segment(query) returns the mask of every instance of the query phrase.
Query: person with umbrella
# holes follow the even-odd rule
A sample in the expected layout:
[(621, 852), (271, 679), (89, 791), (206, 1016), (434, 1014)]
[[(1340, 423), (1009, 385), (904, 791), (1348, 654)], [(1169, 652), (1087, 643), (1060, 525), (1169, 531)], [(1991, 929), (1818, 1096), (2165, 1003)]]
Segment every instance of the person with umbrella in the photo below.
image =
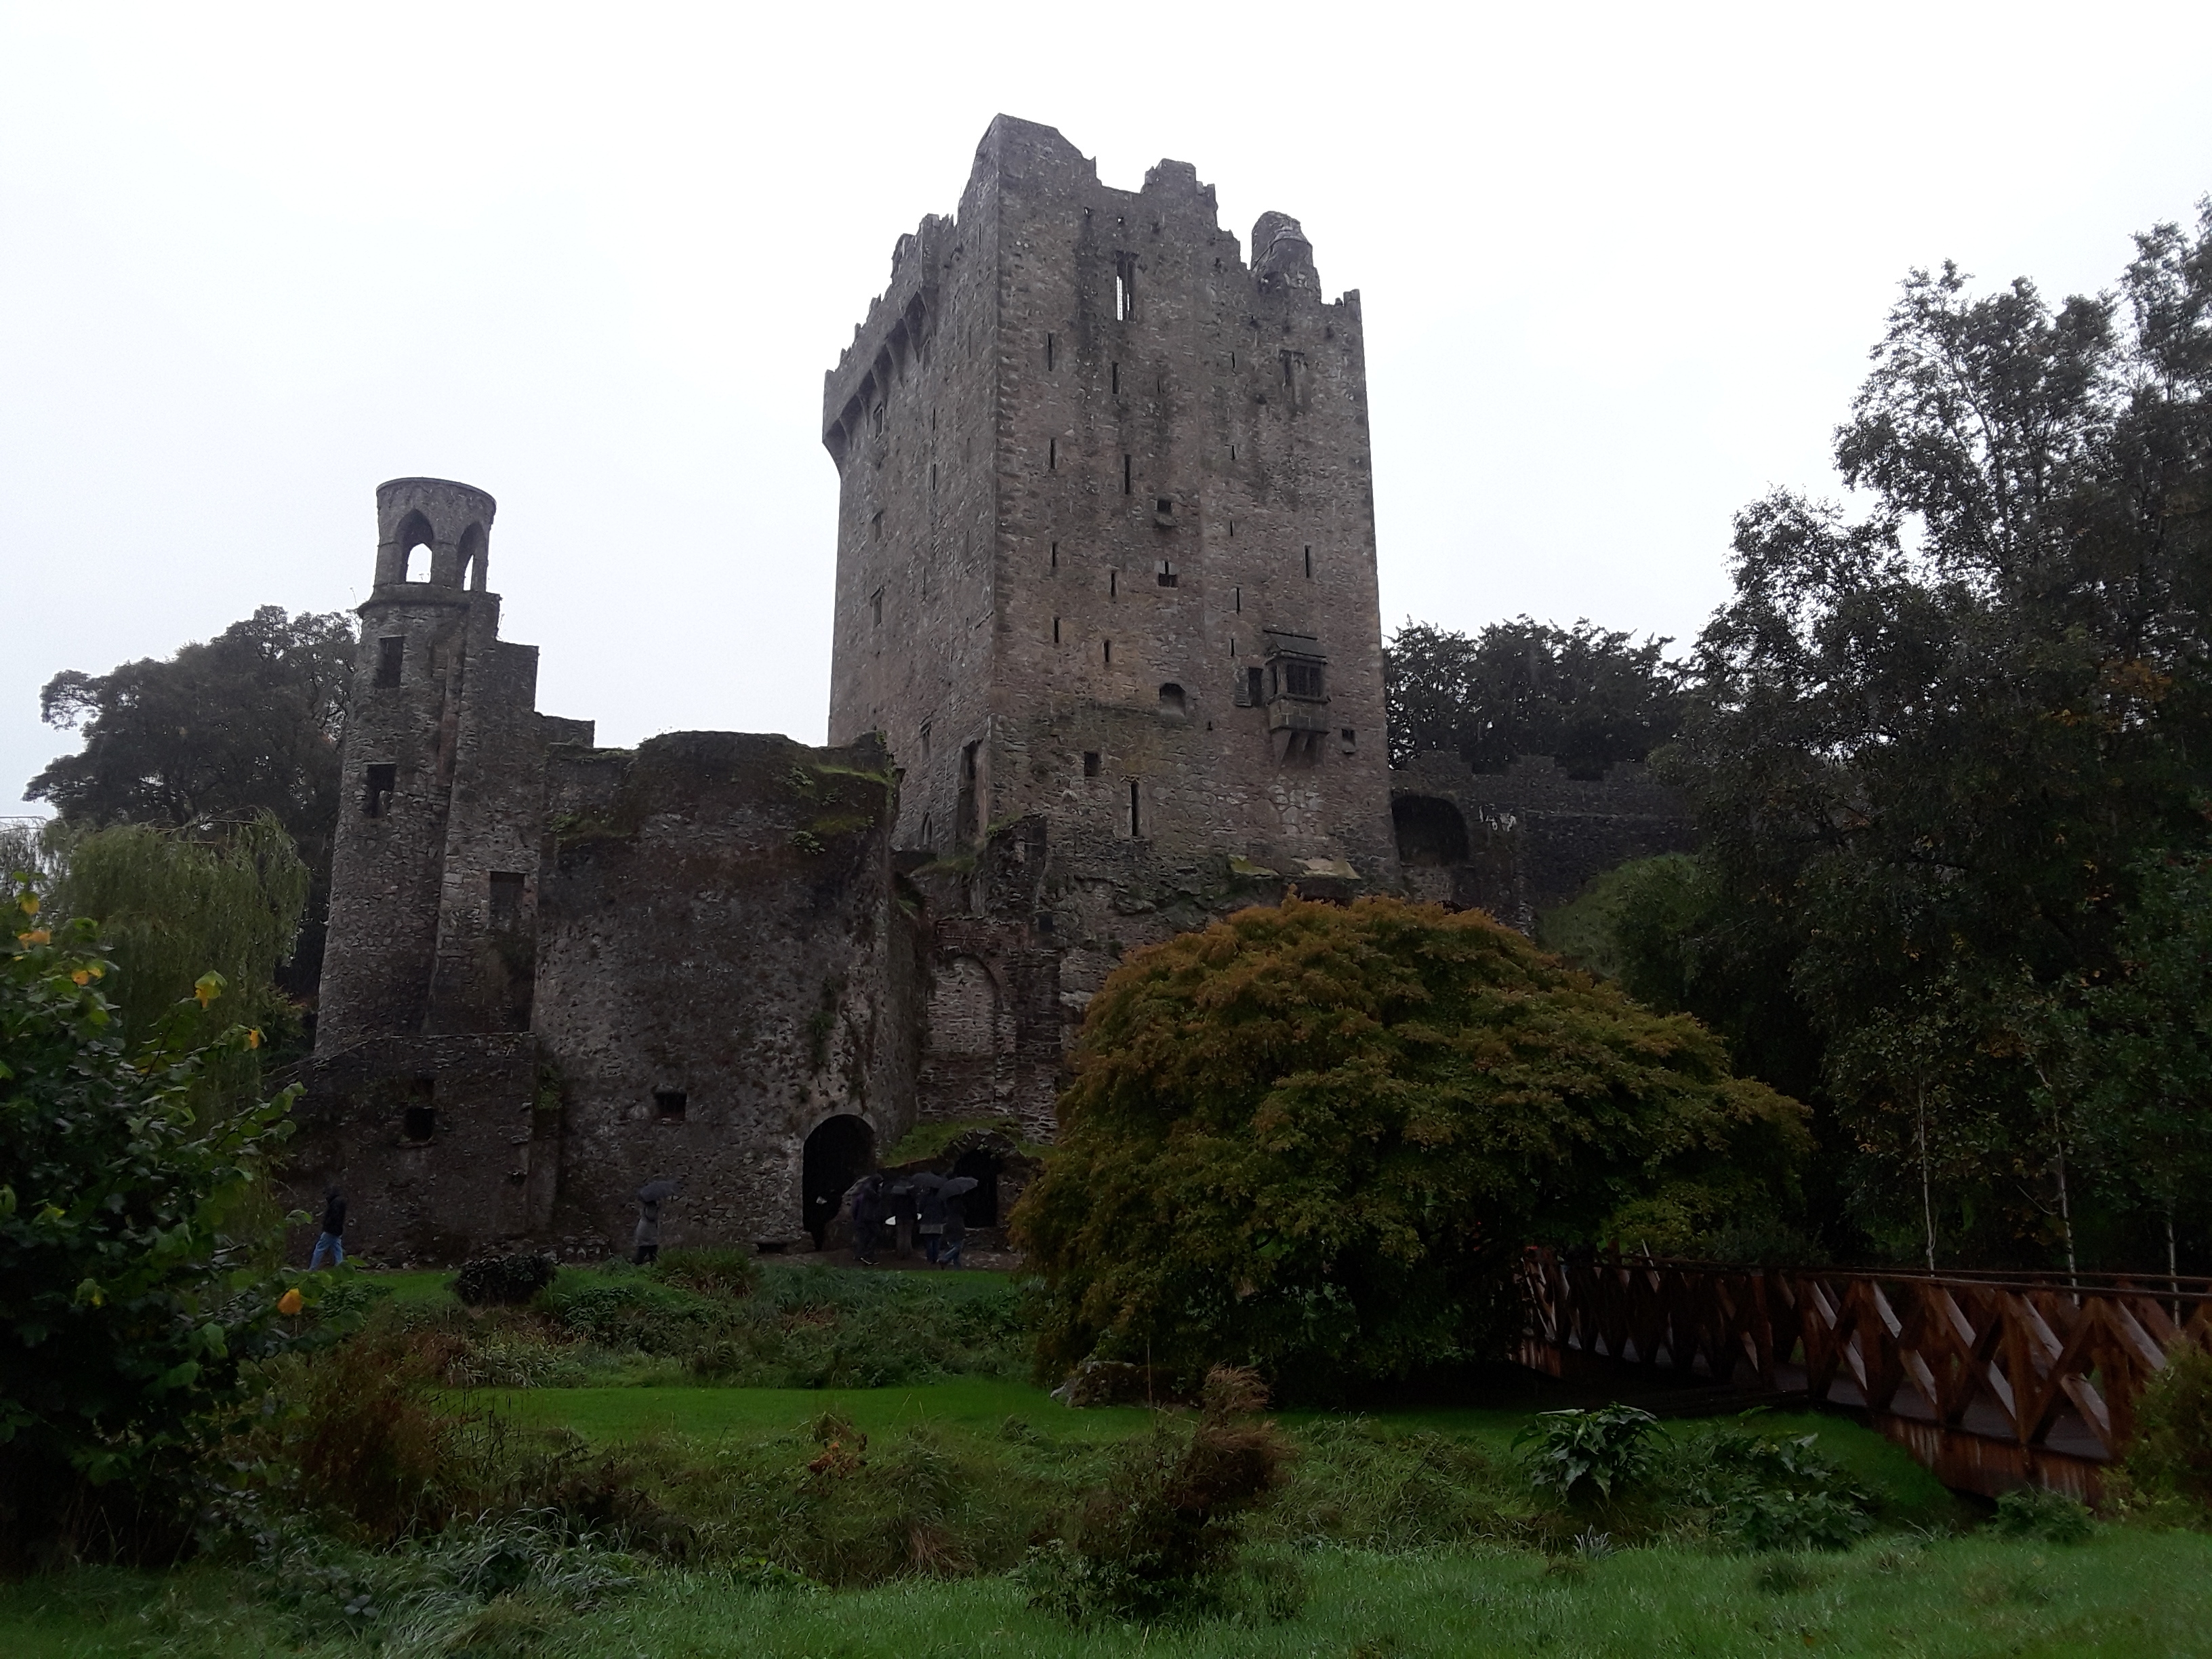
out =
[(645, 1266), (657, 1261), (660, 1232), (660, 1208), (662, 1202), (674, 1195), (678, 1182), (668, 1179), (659, 1179), (647, 1183), (637, 1191), (641, 1214), (634, 1234), (634, 1265)]
[(870, 1173), (854, 1185), (848, 1199), (854, 1227), (854, 1253), (856, 1262), (864, 1265), (876, 1265), (875, 1250), (885, 1216), (884, 1180), (880, 1173)]
[[(918, 1231), (923, 1237), (926, 1258), (933, 1265), (951, 1266), (957, 1262), (960, 1243), (964, 1241), (964, 1218), (960, 1216), (958, 1200), (979, 1183), (972, 1177), (951, 1177), (923, 1170), (908, 1177), (917, 1194)], [(956, 1230), (951, 1259), (939, 1262), (947, 1240), (948, 1226)]]

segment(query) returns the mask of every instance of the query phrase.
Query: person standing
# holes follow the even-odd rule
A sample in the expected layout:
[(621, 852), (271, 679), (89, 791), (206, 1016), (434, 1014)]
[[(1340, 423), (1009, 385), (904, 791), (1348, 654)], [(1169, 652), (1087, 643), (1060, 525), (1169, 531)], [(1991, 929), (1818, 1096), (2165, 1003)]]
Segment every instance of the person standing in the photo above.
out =
[(863, 1265), (876, 1265), (875, 1249), (879, 1241), (884, 1207), (882, 1177), (872, 1173), (856, 1184), (852, 1194), (851, 1209), (854, 1231), (854, 1252), (856, 1261)]
[(926, 1259), (933, 1266), (938, 1264), (945, 1231), (947, 1207), (940, 1181), (933, 1179), (925, 1184), (918, 1183), (917, 1200), (918, 1230), (923, 1239)]
[(311, 1272), (321, 1268), (327, 1255), (332, 1266), (343, 1266), (345, 1259), (343, 1238), (346, 1219), (346, 1202), (340, 1189), (332, 1185), (327, 1188), (320, 1231), (311, 1261)]
[(964, 1213), (962, 1193), (948, 1189), (944, 1194), (945, 1218), (944, 1226), (942, 1251), (939, 1265), (945, 1268), (959, 1268), (963, 1267), (962, 1254), (964, 1243)]
[(660, 1199), (640, 1199), (640, 1212), (634, 1237), (634, 1265), (649, 1265), (657, 1260), (660, 1233)]

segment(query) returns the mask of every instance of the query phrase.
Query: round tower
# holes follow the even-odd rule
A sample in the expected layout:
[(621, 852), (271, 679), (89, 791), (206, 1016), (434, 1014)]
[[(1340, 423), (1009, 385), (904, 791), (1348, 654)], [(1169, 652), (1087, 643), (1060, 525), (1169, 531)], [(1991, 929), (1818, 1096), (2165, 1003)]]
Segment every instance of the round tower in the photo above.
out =
[(486, 591), (489, 534), (496, 505), (490, 494), (459, 482), (412, 477), (380, 484), (377, 491), (379, 539), (374, 584), (380, 594), (386, 588), (410, 585)]

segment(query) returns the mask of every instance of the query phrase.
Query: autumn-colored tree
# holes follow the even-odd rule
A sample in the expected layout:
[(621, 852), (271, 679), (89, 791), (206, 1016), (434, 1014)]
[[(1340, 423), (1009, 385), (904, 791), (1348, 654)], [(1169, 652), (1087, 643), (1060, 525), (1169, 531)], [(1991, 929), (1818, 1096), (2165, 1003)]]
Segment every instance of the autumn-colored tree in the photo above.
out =
[(1785, 1210), (1808, 1141), (1796, 1103), (1731, 1073), (1723, 1044), (1689, 1017), (1656, 1015), (1482, 915), (1374, 897), (1341, 907), (1291, 899), (1279, 908), (1254, 908), (1131, 957), (1091, 1002), (1050, 1164), (1018, 1205), (1011, 1224), (1040, 1285), (1037, 1364), (1054, 1373), (1091, 1356), (1152, 1363), (1195, 1377), (1214, 1364), (1248, 1364), (1291, 1393), (1311, 1395), (1500, 1352), (1510, 1326), (1510, 1270), (1524, 1244), (1607, 1241), (1686, 1249), (1711, 1228)]

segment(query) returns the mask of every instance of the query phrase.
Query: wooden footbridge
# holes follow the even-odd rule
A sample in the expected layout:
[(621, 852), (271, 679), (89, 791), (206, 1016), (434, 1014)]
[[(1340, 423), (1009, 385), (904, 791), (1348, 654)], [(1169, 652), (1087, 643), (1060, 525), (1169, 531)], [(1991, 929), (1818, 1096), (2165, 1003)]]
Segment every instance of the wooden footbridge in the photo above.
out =
[(2025, 1484), (2044, 1485), (2094, 1502), (2106, 1467), (2123, 1453), (2133, 1430), (2135, 1401), (2147, 1380), (2186, 1344), (2212, 1348), (2212, 1278), (1778, 1268), (1595, 1254), (1571, 1258), (1532, 1247), (1521, 1269), (1526, 1318), (1521, 1362), (1557, 1377), (1626, 1367), (1649, 1377), (1760, 1392), (1776, 1400), (1850, 1408), (1908, 1449), (1948, 1486), (1994, 1496)]

